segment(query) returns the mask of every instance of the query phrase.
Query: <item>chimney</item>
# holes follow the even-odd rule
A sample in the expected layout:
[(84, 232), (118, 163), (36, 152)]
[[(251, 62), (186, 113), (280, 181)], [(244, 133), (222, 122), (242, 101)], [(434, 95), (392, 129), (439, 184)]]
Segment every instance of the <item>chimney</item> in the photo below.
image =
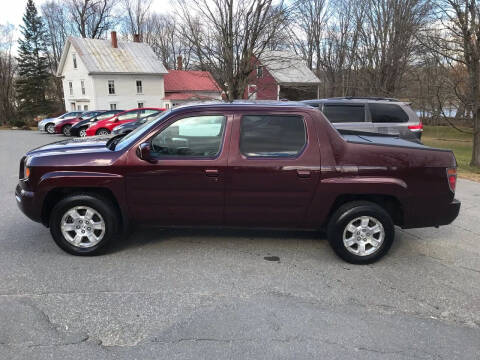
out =
[(180, 54), (177, 58), (177, 70), (183, 70), (183, 64), (182, 57)]
[(111, 43), (113, 48), (118, 48), (117, 38), (117, 34), (116, 31), (112, 31), (111, 34)]
[(133, 37), (133, 41), (137, 43), (141, 42), (140, 41), (140, 35), (138, 34), (134, 34)]

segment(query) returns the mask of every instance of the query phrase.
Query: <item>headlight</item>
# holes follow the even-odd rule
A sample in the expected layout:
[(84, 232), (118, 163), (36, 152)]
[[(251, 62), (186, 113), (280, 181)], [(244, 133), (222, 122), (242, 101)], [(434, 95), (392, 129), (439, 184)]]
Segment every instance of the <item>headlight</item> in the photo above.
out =
[(30, 161), (31, 159), (27, 157), (25, 157), (21, 160), (20, 169), (20, 173), (19, 178), (23, 180), (27, 180), (29, 178), (31, 170), (30, 165)]

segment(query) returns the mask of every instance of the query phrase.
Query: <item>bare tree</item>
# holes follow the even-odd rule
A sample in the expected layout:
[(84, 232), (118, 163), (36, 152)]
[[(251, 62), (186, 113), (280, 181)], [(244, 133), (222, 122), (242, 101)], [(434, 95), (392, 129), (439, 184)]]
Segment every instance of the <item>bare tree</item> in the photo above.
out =
[(366, 71), (371, 93), (390, 96), (394, 94), (400, 83), (408, 65), (412, 60), (417, 45), (415, 36), (427, 20), (430, 7), (430, 0), (362, 0), (357, 8), (356, 21), (361, 24), (360, 31), (359, 45), (356, 50), (357, 60)]
[(154, 51), (161, 60), (167, 69), (177, 69), (177, 57), (182, 56), (183, 69), (188, 69), (190, 65), (190, 60), (192, 52), (192, 44), (187, 41), (183, 36), (181, 30), (181, 24), (175, 15), (166, 15), (154, 13), (146, 19), (144, 26), (143, 41), (151, 46)]
[(12, 121), (15, 117), (16, 113), (14, 79), (17, 65), (14, 57), (12, 53), (12, 49), (14, 42), (14, 26), (10, 24), (4, 25), (0, 24), (0, 124), (5, 124)]
[(298, 48), (305, 59), (309, 68), (314, 69), (318, 72), (320, 67), (319, 61), (322, 45), (322, 40), (327, 23), (330, 15), (327, 5), (327, 0), (297, 0), (294, 7), (293, 16), (296, 20), (291, 30), (291, 35), (294, 41), (294, 46)]
[(200, 0), (196, 1), (178, 0), (179, 7), (178, 11), (183, 23), (182, 33), (193, 46), (196, 58), (201, 68), (210, 71), (227, 95), (229, 100), (242, 98), (248, 81), (248, 77), (255, 67), (255, 58), (261, 57), (270, 42), (286, 23), (286, 9), (283, 3), (273, 4), (274, 0), (247, 0), (243, 1), (227, 0)]
[(66, 0), (67, 6), (71, 19), (75, 25), (77, 31), (79, 35), (85, 38), (100, 38), (110, 29), (114, 26), (116, 19), (113, 15), (113, 11), (118, 1), (119, 0)]
[(139, 35), (141, 40), (143, 38), (150, 15), (150, 8), (153, 0), (123, 0), (122, 4), (126, 14), (124, 18), (124, 28), (127, 35)]
[(435, 3), (436, 15), (435, 22), (432, 22), (423, 34), (424, 46), (433, 52), (442, 56), (444, 60), (463, 65), (468, 75), (465, 95), (468, 109), (472, 115), (474, 131), (473, 136), (473, 148), (471, 162), (471, 166), (480, 166), (480, 116), (479, 112), (480, 98), (480, 1), (476, 0), (439, 0)]

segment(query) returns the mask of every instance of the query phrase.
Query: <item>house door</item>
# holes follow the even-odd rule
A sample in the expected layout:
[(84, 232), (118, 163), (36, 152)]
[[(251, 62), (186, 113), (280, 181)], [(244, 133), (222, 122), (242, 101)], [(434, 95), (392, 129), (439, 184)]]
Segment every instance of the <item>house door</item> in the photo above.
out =
[(70, 105), (72, 111), (76, 111), (76, 103), (75, 102), (71, 102)]

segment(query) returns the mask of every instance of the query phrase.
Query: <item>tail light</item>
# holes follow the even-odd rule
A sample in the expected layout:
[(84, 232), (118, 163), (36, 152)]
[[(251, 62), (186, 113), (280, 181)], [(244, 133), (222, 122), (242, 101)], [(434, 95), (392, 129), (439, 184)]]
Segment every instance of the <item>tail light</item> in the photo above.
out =
[(408, 125), (408, 129), (415, 132), (422, 131), (423, 131), (423, 125), (421, 121), (417, 124), (412, 125)]
[(455, 168), (447, 168), (447, 176), (450, 189), (453, 192), (455, 192), (457, 177), (457, 169)]

